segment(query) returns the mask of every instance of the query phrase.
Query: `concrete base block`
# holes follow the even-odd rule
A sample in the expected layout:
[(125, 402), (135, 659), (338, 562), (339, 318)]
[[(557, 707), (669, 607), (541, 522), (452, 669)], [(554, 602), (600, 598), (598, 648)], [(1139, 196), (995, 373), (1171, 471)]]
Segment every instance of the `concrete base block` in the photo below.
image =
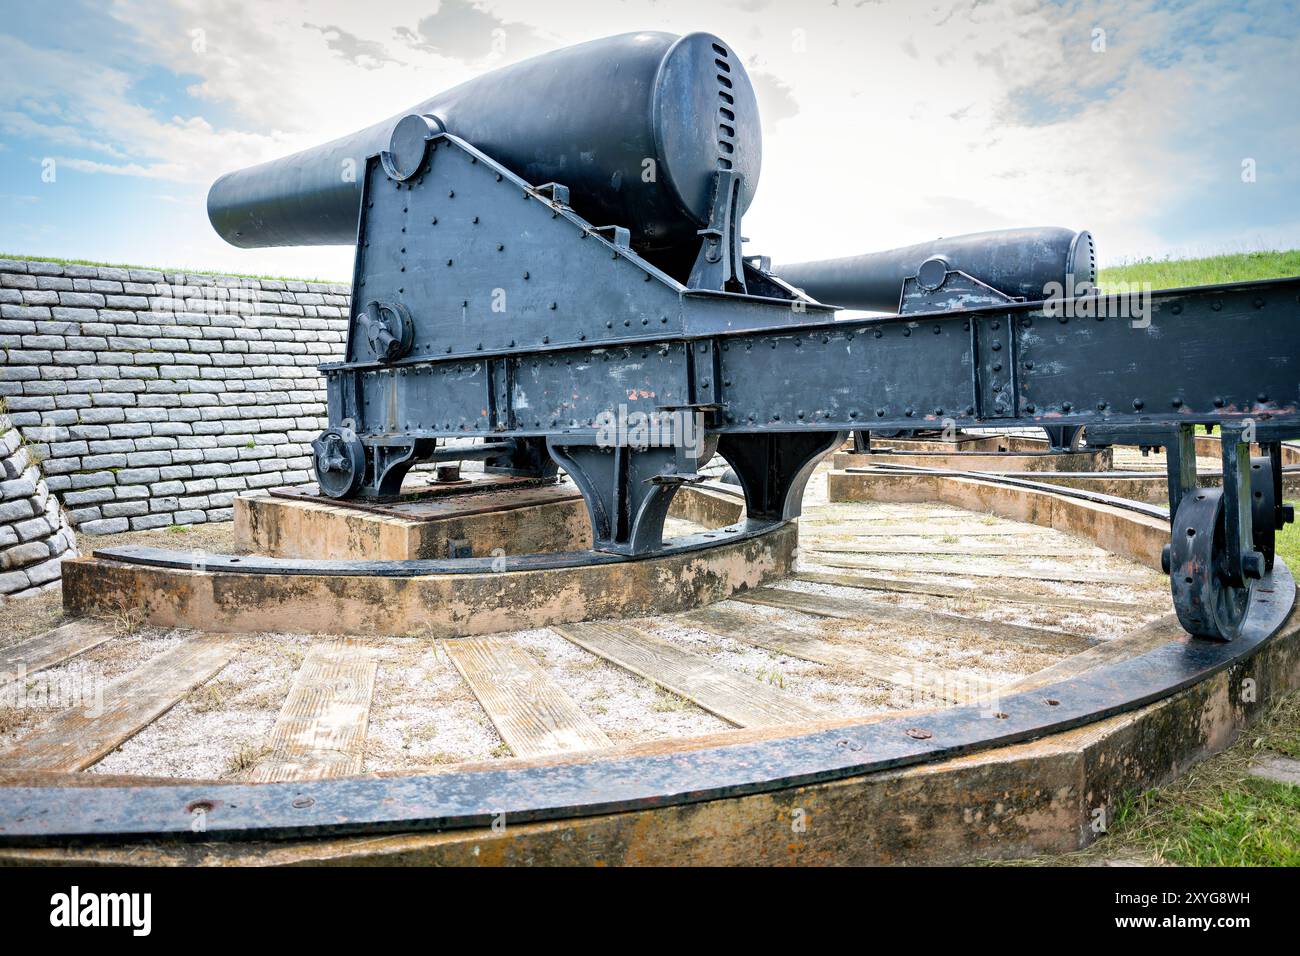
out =
[(573, 567), (399, 577), (292, 574), (252, 574), (164, 568), (91, 557), (64, 563), (64, 611), (71, 616), (106, 615), (136, 609), (152, 625), (235, 632), (422, 635), (439, 638), (507, 631), (610, 617), (634, 617), (695, 608), (790, 574), (798, 529), (788, 522), (757, 536), (721, 543), (708, 549), (640, 559)]
[(569, 484), (544, 486), (416, 500), (389, 505), (382, 514), (346, 503), (329, 503), (302, 497), (280, 497), (265, 493), (237, 497), (234, 501), (235, 543), (239, 550), (276, 557), (351, 560), (404, 560), (448, 558), (450, 542), (465, 541), (474, 557), (583, 550), (592, 547), (591, 529), (586, 507), (580, 493)]

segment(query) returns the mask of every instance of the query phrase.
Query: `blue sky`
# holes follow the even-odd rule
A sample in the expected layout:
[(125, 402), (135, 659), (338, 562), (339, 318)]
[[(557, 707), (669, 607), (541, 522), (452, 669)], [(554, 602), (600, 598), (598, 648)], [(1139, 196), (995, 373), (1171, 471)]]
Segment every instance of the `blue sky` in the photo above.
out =
[(349, 249), (235, 250), (214, 236), (203, 209), (207, 187), (219, 173), (314, 144), (391, 114), (469, 76), (556, 46), (634, 29), (717, 32), (745, 57), (764, 112), (764, 168), (755, 203), (746, 219), (747, 250), (783, 261), (858, 252), (979, 229), (1053, 224), (1094, 230), (1103, 261), (1300, 245), (1300, 8), (1288, 2), (877, 2), (870, 0), (635, 0), (538, 4), (529, 0), (368, 0), (48, 0), (40, 4), (0, 2), (0, 251), (171, 266), (347, 278)]

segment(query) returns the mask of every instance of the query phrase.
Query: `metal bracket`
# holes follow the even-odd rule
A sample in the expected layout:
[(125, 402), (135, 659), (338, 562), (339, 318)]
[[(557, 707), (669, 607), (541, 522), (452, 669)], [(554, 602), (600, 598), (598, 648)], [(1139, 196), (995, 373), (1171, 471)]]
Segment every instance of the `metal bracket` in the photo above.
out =
[[(937, 274), (937, 268), (942, 268), (942, 260), (935, 258), (923, 263), (916, 276), (906, 278), (903, 283), (898, 310), (900, 314), (958, 310), (1021, 301), (998, 290), (963, 272), (945, 269), (941, 275)], [(933, 267), (933, 263), (941, 263), (939, 267)]]
[(534, 191), (540, 196), (547, 199), (556, 204), (568, 206), (570, 202), (570, 192), (567, 186), (552, 181), (535, 187)]
[(630, 250), (630, 230), (625, 227), (614, 225), (592, 226), (592, 232), (606, 238), (619, 249)]
[(714, 188), (708, 227), (697, 232), (703, 241), (687, 282), (687, 288), (746, 293), (740, 224), (739, 200), (744, 176), (735, 170), (719, 170), (714, 173)]

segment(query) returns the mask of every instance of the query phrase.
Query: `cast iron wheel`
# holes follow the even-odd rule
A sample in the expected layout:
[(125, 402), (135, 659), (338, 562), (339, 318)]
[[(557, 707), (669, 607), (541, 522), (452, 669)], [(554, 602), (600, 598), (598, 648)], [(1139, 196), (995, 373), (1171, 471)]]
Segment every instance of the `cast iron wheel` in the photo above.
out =
[(1266, 571), (1271, 571), (1274, 563), (1277, 515), (1272, 460), (1267, 456), (1256, 456), (1251, 458), (1251, 488), (1252, 526), (1254, 547), (1264, 555)]
[(364, 476), (366, 458), (364, 445), (349, 428), (331, 428), (322, 433), (313, 443), (317, 480), (322, 494), (338, 499), (350, 498), (361, 486)]
[(1228, 642), (1239, 634), (1250, 605), (1254, 581), (1247, 578), (1243, 587), (1231, 584), (1226, 571), (1226, 520), (1221, 489), (1201, 489), (1184, 497), (1178, 509), (1172, 532), (1170, 569), (1173, 600), (1181, 625), (1191, 635)]

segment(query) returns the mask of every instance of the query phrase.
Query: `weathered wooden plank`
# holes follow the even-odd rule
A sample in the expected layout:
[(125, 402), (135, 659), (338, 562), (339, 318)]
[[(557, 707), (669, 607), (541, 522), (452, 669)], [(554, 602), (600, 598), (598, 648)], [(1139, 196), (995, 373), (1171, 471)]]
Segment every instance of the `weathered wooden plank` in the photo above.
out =
[(881, 522), (874, 522), (869, 526), (861, 528), (854, 527), (852, 522), (820, 522), (810, 525), (818, 530), (824, 529), (828, 530), (837, 529), (855, 538), (886, 537), (919, 538), (927, 539), (953, 536), (970, 537), (1012, 537), (1039, 538), (1055, 534), (1054, 529), (1033, 525), (1002, 526), (961, 523), (910, 524), (899, 523), (886, 527), (880, 527)]
[(1120, 662), (1142, 654), (1173, 641), (1186, 641), (1188, 637), (1175, 616), (1170, 614), (1135, 629), (1130, 633), (1099, 643), (1085, 651), (1000, 687), (997, 692), (1003, 696), (1034, 689), (1072, 678), (1102, 665)]
[(558, 633), (579, 646), (696, 703), (700, 707), (733, 724), (744, 727), (793, 723), (824, 718), (828, 715), (788, 694), (748, 676), (722, 668), (706, 658), (683, 650), (642, 628), (626, 623), (591, 622), (552, 628)]
[(926, 522), (933, 519), (968, 519), (976, 515), (972, 512), (963, 510), (938, 510), (921, 512), (911, 511), (880, 511), (867, 514), (860, 513), (857, 506), (831, 506), (801, 518), (801, 523), (824, 524), (830, 526), (838, 526), (844, 524), (866, 524), (876, 522)]
[(601, 729), (528, 655), (514, 640), (497, 637), (464, 637), (441, 642), (443, 647), (478, 699), (502, 738), (516, 756), (528, 757), (611, 748), (612, 743)]
[(1058, 558), (1095, 556), (1096, 552), (1086, 548), (1051, 547), (1029, 544), (1019, 546), (970, 544), (962, 542), (944, 542), (938, 539), (921, 545), (911, 544), (814, 544), (805, 549), (815, 553), (846, 554), (946, 555), (957, 556), (1010, 557), (1047, 557)]
[(326, 778), (359, 774), (362, 769), (365, 740), (377, 666), (372, 653), (351, 643), (317, 644), (308, 651), (298, 671), (270, 735), (271, 752), (248, 775), (254, 783)]
[(70, 659), (108, 641), (113, 635), (112, 630), (102, 623), (90, 620), (75, 620), (38, 635), (30, 637), (0, 651), (0, 700), (4, 695), (8, 684), (22, 680), (26, 677)]
[(936, 632), (971, 637), (980, 636), (1074, 653), (1090, 647), (1097, 642), (1087, 636), (1061, 631), (987, 620), (942, 612), (902, 608), (873, 601), (868, 598), (812, 594), (769, 587), (731, 596), (733, 600), (827, 617), (865, 622), (887, 621), (927, 628)]
[(885, 653), (867, 647), (837, 643), (731, 609), (710, 607), (682, 615), (679, 620), (696, 628), (770, 651), (828, 666), (844, 666), (854, 669), (867, 678), (909, 690), (920, 699), (932, 699), (946, 703), (963, 703), (988, 693), (994, 687), (989, 681), (973, 673), (935, 666), (912, 658)]
[(171, 708), (191, 690), (207, 681), (225, 666), (235, 654), (238, 646), (225, 635), (196, 635), (153, 658), (140, 667), (103, 687), (102, 701), (92, 701), (90, 707), (78, 706), (64, 710), (20, 738), (14, 747), (0, 755), (0, 768), (81, 771), (97, 762)]
[(1066, 595), (1041, 594), (991, 587), (968, 588), (934, 582), (819, 572), (801, 572), (792, 576), (795, 580), (876, 591), (914, 594), (1051, 607), (1065, 609), (1100, 611), (1116, 614), (1142, 613), (1144, 609), (1127, 602), (1075, 597)]
[(817, 564), (829, 567), (911, 574), (939, 574), (949, 578), (958, 577), (988, 577), (1011, 580), (1029, 580), (1068, 583), (1116, 584), (1131, 586), (1140, 582), (1136, 574), (1085, 571), (1057, 567), (1040, 570), (1009, 568), (973, 568), (966, 566), (924, 564), (919, 562), (873, 560), (868, 558), (859, 559), (830, 555), (816, 560)]

